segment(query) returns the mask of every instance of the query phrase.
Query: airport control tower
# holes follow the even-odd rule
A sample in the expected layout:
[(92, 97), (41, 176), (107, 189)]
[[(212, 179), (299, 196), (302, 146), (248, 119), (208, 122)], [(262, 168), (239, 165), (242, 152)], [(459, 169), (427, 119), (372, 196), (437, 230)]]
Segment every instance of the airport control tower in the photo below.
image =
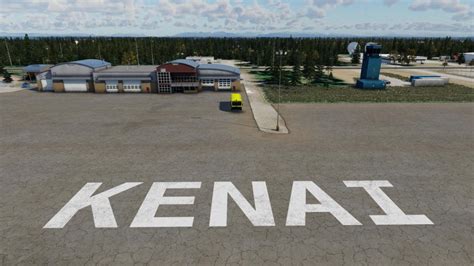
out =
[(363, 60), (360, 79), (358, 79), (355, 87), (363, 89), (384, 89), (386, 86), (386, 82), (382, 80), (379, 80), (380, 70), (382, 61), (379, 55), (381, 51), (381, 45), (371, 43), (371, 44), (366, 45)]

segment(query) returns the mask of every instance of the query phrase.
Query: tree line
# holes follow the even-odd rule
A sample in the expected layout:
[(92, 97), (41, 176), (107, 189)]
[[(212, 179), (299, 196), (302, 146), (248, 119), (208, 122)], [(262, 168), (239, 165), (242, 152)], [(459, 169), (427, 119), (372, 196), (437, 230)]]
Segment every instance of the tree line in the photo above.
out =
[[(274, 66), (279, 57), (275, 53), (283, 50), (285, 54), (282, 59), (284, 65), (295, 65), (310, 64), (328, 66), (339, 65), (338, 54), (347, 54), (346, 46), (352, 41), (356, 41), (363, 46), (368, 42), (375, 42), (382, 45), (382, 53), (415, 54), (429, 58), (442, 55), (451, 55), (470, 51), (474, 51), (474, 40), (470, 38), (465, 39), (441, 38), (301, 38), (176, 38), (154, 37), (135, 38), (131, 37), (52, 37), (30, 38), (26, 35), (22, 38), (4, 38), (0, 51), (0, 65), (9, 66), (11, 57), (11, 64), (21, 66), (42, 63), (51, 64), (88, 58), (103, 59), (110, 62), (114, 65), (123, 64), (153, 64), (157, 65), (175, 59), (193, 55), (208, 55), (224, 59), (236, 59), (246, 61), (259, 66)], [(7, 47), (10, 55), (9, 59)]]

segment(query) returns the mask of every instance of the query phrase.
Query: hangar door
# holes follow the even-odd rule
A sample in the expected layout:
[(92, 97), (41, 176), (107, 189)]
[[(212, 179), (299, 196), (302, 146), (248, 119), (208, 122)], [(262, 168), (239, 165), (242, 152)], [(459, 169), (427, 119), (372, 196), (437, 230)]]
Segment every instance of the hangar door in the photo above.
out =
[(204, 87), (214, 87), (214, 80), (212, 79), (202, 79), (201, 81), (201, 85)]
[(112, 80), (108, 81), (110, 80), (106, 81), (106, 92), (111, 93), (115, 93), (119, 91), (118, 88), (118, 81), (114, 80)]
[(65, 80), (64, 83), (64, 87), (66, 92), (87, 92), (87, 84), (85, 80)]
[(123, 88), (124, 92), (141, 92), (141, 81), (139, 80), (133, 80), (125, 81), (124, 79), (123, 84)]

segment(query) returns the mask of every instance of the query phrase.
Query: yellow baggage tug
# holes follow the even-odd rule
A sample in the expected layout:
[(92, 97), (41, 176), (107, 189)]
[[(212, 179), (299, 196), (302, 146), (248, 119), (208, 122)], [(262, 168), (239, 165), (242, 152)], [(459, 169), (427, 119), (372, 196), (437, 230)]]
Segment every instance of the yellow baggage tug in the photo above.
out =
[(240, 94), (238, 93), (232, 93), (231, 96), (231, 110), (242, 110), (242, 104), (243, 106), (242, 99), (242, 98)]

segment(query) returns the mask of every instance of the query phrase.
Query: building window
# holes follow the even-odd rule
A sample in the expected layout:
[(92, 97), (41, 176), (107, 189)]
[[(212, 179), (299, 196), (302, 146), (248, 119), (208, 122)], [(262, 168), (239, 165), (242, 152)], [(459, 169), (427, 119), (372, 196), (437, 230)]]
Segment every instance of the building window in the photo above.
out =
[(171, 86), (168, 84), (160, 84), (158, 90), (159, 93), (172, 93)]
[(190, 82), (197, 82), (197, 78), (195, 76), (187, 75), (183, 75), (177, 74), (179, 75), (173, 75), (172, 80), (172, 81), (177, 83)]
[(158, 75), (158, 83), (162, 84), (164, 84), (162, 83), (167, 84), (171, 83), (171, 79), (170, 74), (169, 72), (159, 72)]

